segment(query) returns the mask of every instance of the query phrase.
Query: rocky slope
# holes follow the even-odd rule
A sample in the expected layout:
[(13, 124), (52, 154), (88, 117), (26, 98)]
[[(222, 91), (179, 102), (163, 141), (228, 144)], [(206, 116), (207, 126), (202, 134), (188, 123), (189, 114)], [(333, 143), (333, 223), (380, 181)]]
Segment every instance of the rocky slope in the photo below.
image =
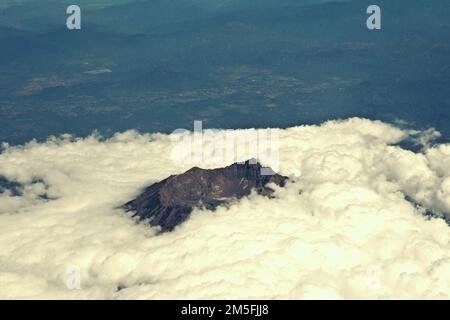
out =
[(254, 190), (261, 195), (270, 196), (274, 191), (265, 185), (272, 183), (283, 187), (288, 178), (277, 174), (269, 175), (262, 175), (263, 166), (253, 161), (248, 161), (244, 163), (236, 163), (224, 168), (207, 170), (195, 167), (182, 174), (171, 176), (164, 180), (148, 187), (135, 199), (123, 205), (126, 211), (133, 212), (133, 216), (143, 220), (148, 220), (152, 226), (161, 226), (161, 232), (170, 231), (187, 219), (195, 207), (203, 207), (213, 211), (217, 206), (226, 203), (232, 199), (239, 199), (248, 195)]

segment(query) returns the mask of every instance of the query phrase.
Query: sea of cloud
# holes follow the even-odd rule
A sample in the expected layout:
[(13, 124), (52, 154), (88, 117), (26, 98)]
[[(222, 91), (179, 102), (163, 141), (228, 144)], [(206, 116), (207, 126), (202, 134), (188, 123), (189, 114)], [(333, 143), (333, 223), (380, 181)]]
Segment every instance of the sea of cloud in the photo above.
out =
[[(450, 145), (427, 146), (419, 153), (400, 148), (398, 143), (408, 138), (411, 133), (381, 122), (355, 118), (342, 121), (331, 121), (318, 126), (299, 126), (280, 131), (279, 172), (292, 178), (285, 188), (276, 188), (276, 196), (273, 200), (255, 194), (213, 212), (196, 210), (188, 221), (170, 233), (157, 235), (156, 230), (133, 220), (118, 207), (138, 194), (147, 185), (190, 168), (191, 164), (173, 161), (170, 156), (178, 137), (160, 134), (139, 134), (130, 130), (107, 140), (95, 135), (81, 139), (65, 136), (50, 139), (44, 143), (31, 142), (22, 146), (10, 147), (5, 145), (0, 157), (0, 175), (23, 186), (20, 197), (5, 189), (0, 195), (0, 298), (135, 299), (258, 298), (285, 299), (314, 298), (326, 299), (413, 298), (450, 299), (450, 228), (443, 219), (426, 217), (423, 213), (432, 211), (444, 215), (450, 214)], [(80, 290), (69, 286), (74, 269), (80, 271)], [(230, 165), (225, 161), (208, 167)], [(267, 166), (271, 159), (259, 159)], [(210, 132), (211, 137), (221, 133)]]

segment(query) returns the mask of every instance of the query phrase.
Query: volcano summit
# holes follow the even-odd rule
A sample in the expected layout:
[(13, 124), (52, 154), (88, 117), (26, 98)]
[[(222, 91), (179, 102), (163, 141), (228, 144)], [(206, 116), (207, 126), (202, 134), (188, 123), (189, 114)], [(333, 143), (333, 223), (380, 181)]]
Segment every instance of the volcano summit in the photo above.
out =
[(261, 172), (263, 168), (260, 164), (250, 160), (243, 163), (236, 163), (224, 168), (207, 170), (195, 167), (182, 174), (171, 176), (146, 188), (137, 198), (125, 204), (124, 209), (129, 212), (134, 212), (133, 217), (137, 217), (141, 220), (148, 220), (152, 226), (161, 226), (161, 232), (171, 231), (178, 225), (184, 222), (189, 216), (194, 208), (205, 208), (211, 211), (233, 199), (239, 199), (249, 195), (253, 189), (259, 194), (269, 196), (273, 193), (272, 189), (265, 186), (269, 183), (274, 183), (279, 186), (284, 187), (287, 177), (276, 174), (270, 175), (262, 175)]

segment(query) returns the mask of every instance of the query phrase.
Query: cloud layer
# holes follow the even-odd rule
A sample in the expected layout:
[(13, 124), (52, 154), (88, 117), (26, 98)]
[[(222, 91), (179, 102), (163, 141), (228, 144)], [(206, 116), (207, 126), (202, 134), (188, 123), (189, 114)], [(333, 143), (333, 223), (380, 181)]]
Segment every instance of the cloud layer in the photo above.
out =
[[(283, 189), (277, 189), (275, 199), (268, 199), (254, 194), (214, 213), (197, 210), (188, 221), (173, 232), (156, 236), (154, 229), (136, 223), (116, 207), (137, 195), (144, 186), (190, 168), (192, 164), (172, 162), (171, 155), (178, 138), (160, 134), (142, 135), (132, 131), (119, 134), (108, 140), (95, 136), (79, 139), (65, 136), (18, 147), (7, 147), (0, 155), (0, 175), (23, 185), (22, 196), (15, 196), (7, 190), (0, 194), (0, 298), (138, 299), (255, 298), (293, 299), (306, 298), (441, 298), (450, 299), (450, 229), (443, 219), (428, 219), (420, 213), (430, 211), (450, 215), (450, 145), (437, 145), (417, 154), (395, 145), (407, 137), (408, 133), (384, 123), (355, 118), (343, 121), (331, 121), (319, 126), (300, 126), (280, 131), (279, 169), (281, 174), (290, 176), (292, 181)], [(71, 276), (67, 271), (74, 267), (81, 271), (81, 290), (71, 290), (66, 286)], [(224, 161), (202, 167), (224, 166), (231, 163)], [(207, 134), (213, 138), (221, 132), (211, 132)], [(270, 158), (260, 160), (270, 166)]]

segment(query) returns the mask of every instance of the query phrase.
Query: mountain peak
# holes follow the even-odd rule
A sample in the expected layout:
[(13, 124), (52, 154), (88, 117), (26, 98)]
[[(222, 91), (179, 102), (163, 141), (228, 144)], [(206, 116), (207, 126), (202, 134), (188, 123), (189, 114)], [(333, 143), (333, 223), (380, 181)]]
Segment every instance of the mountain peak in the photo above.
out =
[(274, 191), (265, 185), (269, 183), (274, 183), (279, 186), (284, 187), (287, 178), (278, 174), (264, 175), (264, 169), (268, 169), (273, 172), (270, 168), (265, 168), (253, 158), (243, 163), (235, 163), (225, 168), (213, 169), (203, 169), (194, 167), (182, 174), (171, 176), (146, 188), (137, 198), (125, 204), (124, 209), (132, 213), (141, 220), (148, 220), (152, 226), (160, 226), (162, 232), (172, 231), (178, 225), (184, 222), (189, 216), (194, 208), (203, 207), (209, 210), (214, 210), (220, 205), (228, 202), (233, 199), (239, 199), (249, 195), (254, 189), (259, 195), (270, 196)]

